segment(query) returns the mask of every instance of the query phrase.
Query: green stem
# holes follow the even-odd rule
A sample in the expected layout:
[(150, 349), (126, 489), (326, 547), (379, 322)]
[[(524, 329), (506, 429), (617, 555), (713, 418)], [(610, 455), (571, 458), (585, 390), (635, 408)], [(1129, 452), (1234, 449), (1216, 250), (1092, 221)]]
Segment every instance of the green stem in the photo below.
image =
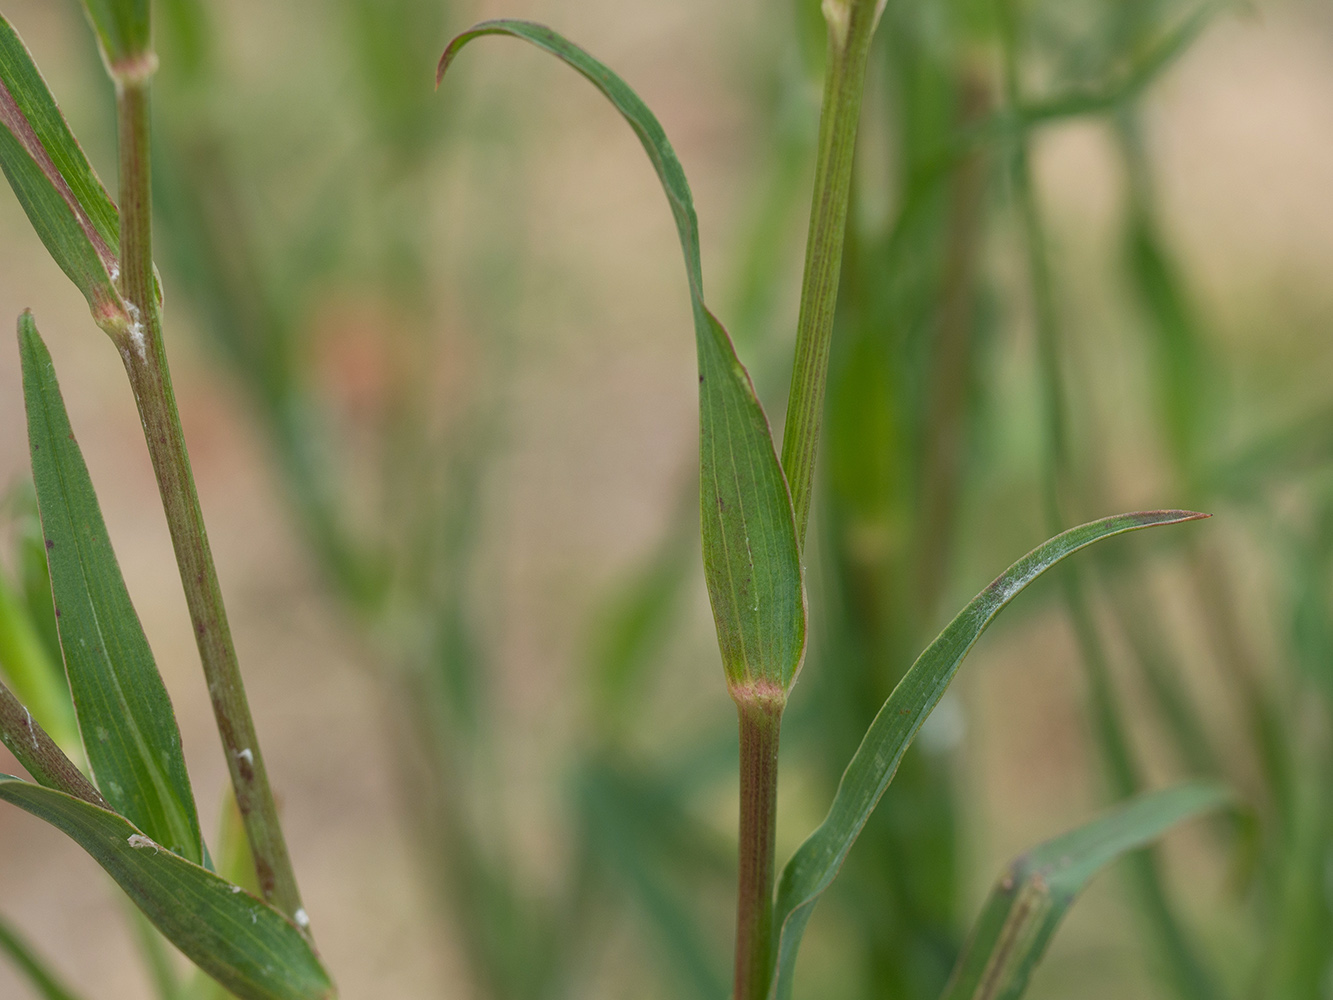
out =
[(803, 546), (808, 522), (816, 454), (827, 378), (830, 345), (836, 306), (858, 124), (869, 48), (878, 16), (875, 0), (824, 0), (825, 15), (829, 22), (829, 41), (814, 186), (798, 321), (796, 350), (783, 439), (782, 464), (791, 490), (798, 540)]
[(304, 913), (242, 681), (184, 439), (166, 357), (152, 261), (149, 76), (118, 78), (117, 93), (120, 156), (121, 290), (135, 322), (117, 342), (139, 410), (231, 779), (255, 860), (256, 871), (262, 896), (305, 928)]
[(773, 887), (774, 883), (778, 754), (783, 701), (759, 696), (738, 702), (740, 737), (740, 819), (735, 972), (733, 1000), (766, 1000), (773, 971)]

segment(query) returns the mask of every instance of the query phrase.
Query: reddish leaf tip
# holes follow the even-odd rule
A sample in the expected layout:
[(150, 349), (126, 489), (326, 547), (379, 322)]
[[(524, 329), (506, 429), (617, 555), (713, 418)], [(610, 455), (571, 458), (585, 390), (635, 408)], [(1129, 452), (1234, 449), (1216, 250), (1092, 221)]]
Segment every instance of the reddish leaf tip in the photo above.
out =
[(1179, 509), (1165, 509), (1137, 512), (1134, 517), (1146, 524), (1169, 524), (1210, 518), (1214, 515), (1210, 513)]

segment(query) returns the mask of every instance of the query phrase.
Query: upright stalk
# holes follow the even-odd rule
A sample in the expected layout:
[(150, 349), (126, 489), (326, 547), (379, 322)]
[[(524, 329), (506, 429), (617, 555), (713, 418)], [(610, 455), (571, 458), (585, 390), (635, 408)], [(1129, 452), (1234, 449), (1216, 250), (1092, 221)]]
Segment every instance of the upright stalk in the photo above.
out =
[(870, 42), (884, 3), (873, 0), (824, 0), (823, 8), (830, 32), (817, 154), (815, 180), (799, 310), (796, 348), (783, 440), (782, 463), (792, 495), (798, 540), (803, 546), (808, 522), (817, 446), (822, 415), (847, 216), (856, 138)]
[(776, 805), (779, 737), (783, 704), (781, 698), (738, 700), (740, 740), (740, 850), (735, 965), (734, 1000), (766, 1000), (773, 972), (773, 886), (775, 863)]
[[(804, 546), (846, 226), (856, 135), (870, 43), (884, 0), (823, 0), (823, 12), (830, 31), (814, 190), (798, 324), (797, 341), (781, 461), (791, 490), (798, 543)], [(773, 888), (774, 884), (778, 747), (785, 693), (752, 688), (732, 691), (738, 706), (740, 733), (740, 829), (734, 1000), (767, 1000), (774, 972)]]
[(258, 883), (265, 898), (306, 929), (307, 923), (245, 693), (182, 431), (164, 347), (151, 246), (150, 81), (155, 61), (149, 52), (130, 63), (113, 66), (117, 96), (121, 246), (120, 290), (131, 315), (131, 325), (116, 341), (134, 393), (161, 496), (212, 704), (236, 797), (254, 857)]

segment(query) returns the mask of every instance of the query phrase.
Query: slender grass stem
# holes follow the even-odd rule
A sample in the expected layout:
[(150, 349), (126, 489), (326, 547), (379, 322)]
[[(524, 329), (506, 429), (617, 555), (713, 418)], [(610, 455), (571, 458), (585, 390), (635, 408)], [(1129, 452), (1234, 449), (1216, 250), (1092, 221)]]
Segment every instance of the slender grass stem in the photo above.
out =
[(204, 671), (234, 790), (254, 857), (259, 886), (265, 898), (303, 926), (301, 901), (244, 689), (184, 439), (166, 357), (152, 259), (151, 226), (150, 109), (149, 75), (117, 79), (121, 242), (120, 290), (130, 308), (133, 322), (117, 344), (129, 376), (159, 488)]
[(57, 789), (101, 808), (109, 808), (100, 793), (37, 722), (32, 717), (29, 711), (4, 684), (0, 682), (0, 739), (29, 774), (42, 785)]
[(792, 495), (798, 539), (803, 547), (809, 515), (815, 463), (827, 377), (830, 346), (837, 299), (856, 140), (869, 47), (878, 17), (874, 0), (825, 0), (825, 15), (829, 22), (829, 41), (816, 164), (815, 181), (798, 318), (797, 340), (782, 448), (782, 463)]
[(759, 698), (738, 701), (740, 736), (740, 837), (734, 1000), (764, 1000), (768, 996), (773, 969), (773, 886), (775, 863), (776, 803), (782, 700)]

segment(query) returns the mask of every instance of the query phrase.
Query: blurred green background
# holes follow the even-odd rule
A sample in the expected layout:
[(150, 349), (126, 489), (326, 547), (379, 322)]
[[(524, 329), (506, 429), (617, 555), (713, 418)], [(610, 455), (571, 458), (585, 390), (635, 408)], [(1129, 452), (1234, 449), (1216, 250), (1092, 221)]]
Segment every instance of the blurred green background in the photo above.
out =
[[(724, 997), (728, 993), (736, 817), (735, 736), (701, 579), (697, 543), (695, 374), (688, 299), (669, 213), (634, 135), (581, 79), (525, 47), (497, 40), (475, 46), (434, 93), (433, 65), (450, 34), (487, 15), (546, 21), (623, 74), (660, 117), (695, 187), (709, 293), (779, 428), (794, 333), (824, 44), (817, 3), (404, 0), (162, 0), (157, 4), (156, 239), (178, 395), (250, 693), (317, 939), (345, 997)], [(1162, 856), (1116, 867), (1074, 911), (1033, 983), (1031, 997), (1333, 997), (1333, 250), (1333, 7), (1318, 0), (1266, 0), (1242, 7), (1163, 0), (889, 0), (870, 64), (810, 552), (812, 648), (785, 727), (778, 852), (785, 857), (819, 820), (862, 730), (921, 647), (977, 589), (1055, 529), (1121, 510), (1192, 505), (1215, 519), (1084, 555), (1071, 588), (1043, 583), (1006, 614), (961, 671), (811, 926), (797, 981), (802, 998), (935, 998), (984, 893), (1008, 859), (1134, 790), (1189, 776), (1222, 776), (1246, 799), (1241, 816), (1171, 837)], [(138, 422), (115, 356), (7, 193), (0, 198), (0, 316), (32, 307), (49, 342), (128, 583), (173, 696), (207, 828), (216, 828), (225, 777)], [(40, 947), (88, 1000), (152, 995), (121, 905), (88, 858), (15, 809), (0, 811), (0, 914)], [(73, 0), (10, 0), (3, 11), (25, 39), (104, 182), (115, 182), (113, 102), (90, 34)], [(17, 350), (0, 351), (0, 485), (12, 484), (2, 565), (11, 583), (32, 572)], [(10, 968), (0, 965), (0, 997), (27, 995)]]

